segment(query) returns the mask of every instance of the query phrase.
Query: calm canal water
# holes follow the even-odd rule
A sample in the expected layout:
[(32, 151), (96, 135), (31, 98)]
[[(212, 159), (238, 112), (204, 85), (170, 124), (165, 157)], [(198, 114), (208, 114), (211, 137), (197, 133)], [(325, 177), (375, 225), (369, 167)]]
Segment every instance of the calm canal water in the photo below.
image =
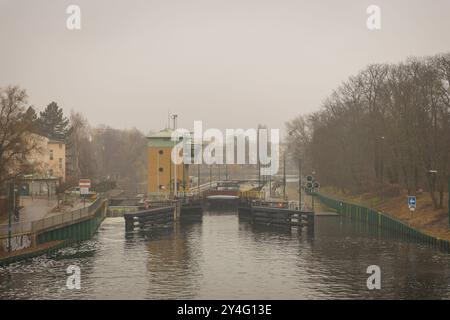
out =
[[(386, 238), (371, 233), (360, 226), (342, 220), (338, 217), (316, 217), (315, 236), (297, 232), (256, 227), (239, 219), (235, 212), (210, 212), (205, 214), (201, 222), (184, 223), (171, 228), (150, 232), (125, 233), (123, 218), (110, 218), (105, 220), (94, 238), (75, 247), (63, 249), (54, 254), (39, 257), (32, 260), (13, 264), (0, 269), (0, 299), (172, 299), (176, 298), (199, 299), (348, 299), (356, 298), (450, 299), (450, 256), (426, 247)], [(366, 270), (369, 265), (379, 265), (382, 273), (382, 290), (369, 291), (366, 286), (367, 277)], [(66, 289), (66, 268), (70, 265), (78, 265), (81, 269), (81, 290)]]

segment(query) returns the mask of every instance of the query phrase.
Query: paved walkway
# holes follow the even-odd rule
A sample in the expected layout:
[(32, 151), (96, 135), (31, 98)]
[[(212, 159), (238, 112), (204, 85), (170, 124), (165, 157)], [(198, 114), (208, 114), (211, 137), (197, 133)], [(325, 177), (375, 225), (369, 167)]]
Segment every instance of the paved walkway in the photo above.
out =
[(51, 200), (42, 198), (38, 199), (29, 197), (21, 197), (20, 205), (24, 207), (20, 212), (19, 218), (19, 222), (26, 222), (38, 220), (42, 219), (45, 216), (57, 205), (57, 200)]
[[(20, 210), (19, 221), (17, 222), (26, 222), (35, 221), (41, 219), (49, 213), (57, 204), (57, 200), (50, 200), (46, 198), (36, 198), (32, 199), (31, 197), (22, 196), (20, 200), (20, 204), (23, 208)], [(7, 218), (0, 222), (1, 224), (5, 224), (9, 223)], [(16, 221), (12, 222), (15, 223)]]

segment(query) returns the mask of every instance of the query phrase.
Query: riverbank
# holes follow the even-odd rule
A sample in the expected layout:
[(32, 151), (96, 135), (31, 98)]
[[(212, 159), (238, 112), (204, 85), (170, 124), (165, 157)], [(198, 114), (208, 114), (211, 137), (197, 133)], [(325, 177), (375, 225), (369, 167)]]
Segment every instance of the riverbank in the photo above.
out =
[(9, 264), (18, 261), (35, 257), (60, 249), (64, 245), (64, 241), (53, 241), (44, 243), (35, 247), (28, 248), (18, 251), (14, 251), (10, 253), (4, 253), (0, 252), (0, 266)]
[[(417, 207), (415, 212), (411, 214), (407, 202), (408, 194), (404, 191), (398, 196), (381, 198), (379, 195), (368, 193), (356, 195), (346, 194), (332, 187), (325, 187), (320, 190), (321, 194), (340, 200), (374, 209), (398, 220), (399, 220), (425, 234), (444, 240), (450, 240), (448, 208), (444, 206), (442, 209), (434, 209), (431, 197), (428, 193), (417, 194)], [(448, 203), (448, 195), (446, 192), (445, 197), (445, 203)]]
[[(44, 218), (23, 224), (19, 224), (21, 232), (14, 232), (10, 240), (6, 234), (0, 235), (0, 265), (4, 265), (12, 262), (37, 256), (59, 248), (68, 243), (78, 242), (89, 239), (94, 234), (106, 215), (107, 203), (106, 199), (99, 199), (85, 207), (67, 212), (63, 211), (51, 212)], [(12, 252), (8, 252), (11, 248)]]

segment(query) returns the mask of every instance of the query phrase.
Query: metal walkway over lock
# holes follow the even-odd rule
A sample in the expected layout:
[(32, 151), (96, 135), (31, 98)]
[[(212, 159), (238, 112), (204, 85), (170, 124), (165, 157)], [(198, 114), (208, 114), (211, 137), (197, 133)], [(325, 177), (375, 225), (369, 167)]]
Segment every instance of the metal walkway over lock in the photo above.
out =
[[(275, 200), (264, 200), (263, 192), (254, 188), (246, 191), (226, 189), (226, 183), (216, 182), (213, 187), (208, 183), (189, 193), (179, 193), (176, 198), (164, 200), (147, 200), (139, 205), (135, 206), (135, 210), (124, 210), (125, 227), (128, 232), (137, 229), (145, 229), (162, 226), (185, 220), (201, 220), (205, 207), (214, 210), (236, 210), (239, 217), (255, 224), (277, 227), (295, 227), (301, 230), (306, 227), (310, 231), (314, 230), (314, 211), (300, 209), (297, 201)], [(238, 186), (249, 181), (233, 181)], [(109, 207), (114, 210), (114, 205)]]

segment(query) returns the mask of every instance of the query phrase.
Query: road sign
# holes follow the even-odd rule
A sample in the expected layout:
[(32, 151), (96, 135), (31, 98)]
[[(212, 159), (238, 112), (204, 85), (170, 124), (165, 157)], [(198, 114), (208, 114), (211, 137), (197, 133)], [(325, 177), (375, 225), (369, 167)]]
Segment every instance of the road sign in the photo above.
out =
[(80, 190), (82, 188), (90, 188), (91, 186), (91, 180), (89, 179), (80, 179), (79, 182), (79, 186)]
[(80, 188), (80, 195), (85, 195), (89, 194), (89, 188)]
[(414, 196), (408, 196), (408, 205), (411, 211), (414, 211), (416, 207), (416, 202), (417, 204), (416, 197)]

